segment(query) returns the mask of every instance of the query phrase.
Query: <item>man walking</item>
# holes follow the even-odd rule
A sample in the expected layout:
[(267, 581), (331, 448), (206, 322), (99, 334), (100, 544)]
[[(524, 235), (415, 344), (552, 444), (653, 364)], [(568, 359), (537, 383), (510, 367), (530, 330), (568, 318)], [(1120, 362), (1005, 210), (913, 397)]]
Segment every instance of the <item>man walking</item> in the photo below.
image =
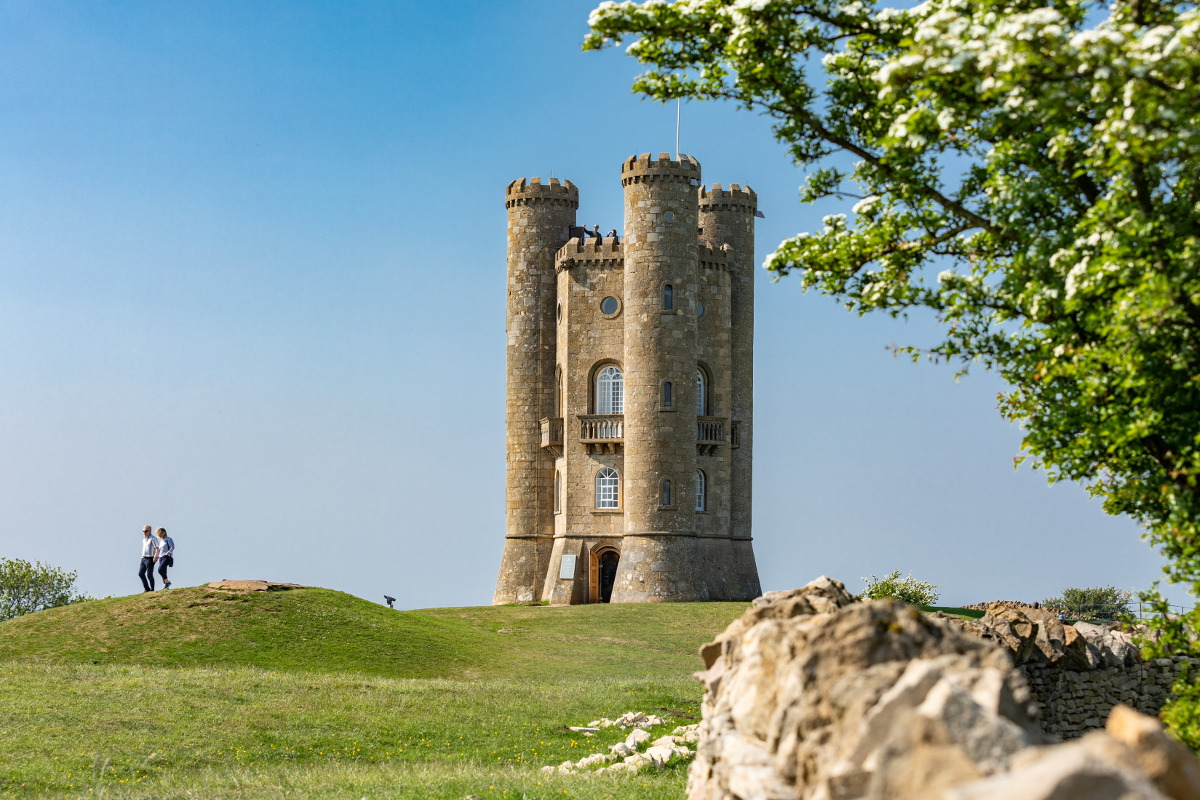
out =
[(141, 563), (138, 574), (142, 581), (145, 593), (155, 590), (153, 569), (158, 553), (158, 543), (152, 532), (151, 525), (146, 525), (143, 530), (144, 537), (143, 541)]

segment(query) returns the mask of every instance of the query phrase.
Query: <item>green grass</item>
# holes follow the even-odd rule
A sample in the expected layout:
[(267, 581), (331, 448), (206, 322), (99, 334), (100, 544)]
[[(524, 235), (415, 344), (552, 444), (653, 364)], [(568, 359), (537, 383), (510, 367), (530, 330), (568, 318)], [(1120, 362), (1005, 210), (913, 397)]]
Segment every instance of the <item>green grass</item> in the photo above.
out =
[(664, 604), (629, 606), (463, 608), (397, 612), (333, 591), (314, 589), (241, 595), (198, 588), (83, 603), (0, 624), (0, 797), (447, 798), (534, 798), (683, 797), (685, 766), (634, 776), (542, 777), (537, 768), (605, 750), (625, 733), (608, 729), (590, 740), (565, 728), (634, 709), (657, 713), (669, 721), (655, 735), (699, 719), (700, 686), (689, 675), (700, 666), (695, 650), (742, 612), (746, 604)]
[(961, 608), (957, 607), (944, 607), (922, 606), (921, 610), (928, 613), (940, 611), (949, 615), (956, 616), (966, 619), (979, 619), (985, 616), (986, 612), (982, 610)]
[(0, 624), (0, 660), (162, 666), (251, 666), (284, 671), (352, 672), (371, 676), (480, 678), (505, 677), (588, 679), (613, 674), (688, 675), (697, 668), (696, 650), (743, 611), (746, 604), (728, 603), (578, 606), (574, 607), (516, 606), (395, 611), (340, 592), (322, 589), (240, 593), (194, 587), (176, 590), (93, 601), (32, 614)]

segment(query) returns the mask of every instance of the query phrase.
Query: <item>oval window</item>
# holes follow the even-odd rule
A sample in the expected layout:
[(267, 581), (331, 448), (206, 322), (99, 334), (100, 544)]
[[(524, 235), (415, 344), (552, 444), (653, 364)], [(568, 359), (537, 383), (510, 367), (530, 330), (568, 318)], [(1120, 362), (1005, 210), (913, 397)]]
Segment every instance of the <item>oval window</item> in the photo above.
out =
[(616, 314), (620, 307), (619, 301), (614, 296), (607, 296), (601, 302), (601, 310), (604, 315), (609, 316)]
[(697, 300), (697, 317), (703, 317), (706, 310), (705, 305), (703, 301)]
[(675, 217), (674, 213), (670, 211), (666, 211), (663, 215), (664, 221), (669, 223), (674, 221)]
[(556, 317), (559, 322), (562, 318), (562, 302), (558, 302), (556, 310)]

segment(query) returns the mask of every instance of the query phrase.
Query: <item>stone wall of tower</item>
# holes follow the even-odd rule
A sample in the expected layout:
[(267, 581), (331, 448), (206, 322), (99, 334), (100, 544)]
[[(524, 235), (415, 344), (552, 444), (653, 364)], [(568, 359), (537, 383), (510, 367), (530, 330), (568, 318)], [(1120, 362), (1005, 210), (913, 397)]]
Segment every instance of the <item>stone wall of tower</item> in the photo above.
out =
[[(697, 303), (704, 303), (704, 312), (701, 316), (697, 307), (697, 365), (704, 368), (710, 383), (707, 394), (705, 412), (710, 417), (730, 417), (731, 387), (730, 279), (726, 252), (706, 244), (699, 248), (700, 286)], [(697, 455), (697, 468), (706, 476), (707, 500), (704, 511), (696, 511), (697, 535), (728, 538), (730, 534), (731, 487), (730, 480), (730, 450), (727, 446)], [(694, 482), (687, 486), (692, 493), (688, 500), (694, 504)]]
[(539, 178), (511, 182), (505, 191), (508, 216), (507, 270), (506, 521), (505, 545), (493, 603), (527, 602), (539, 599), (551, 554), (554, 533), (552, 456), (540, 446), (540, 419), (554, 415), (556, 328), (555, 312), (556, 292), (554, 254), (568, 239), (569, 227), (575, 224), (579, 191), (570, 183), (552, 179), (544, 185)]
[[(618, 448), (586, 448), (581, 445), (581, 415), (595, 414), (593, 386), (596, 372), (610, 362), (624, 369), (623, 306), (613, 314), (604, 314), (600, 306), (605, 297), (623, 298), (623, 247), (610, 237), (602, 242), (571, 240), (556, 255), (559, 314), (557, 351), (558, 369), (562, 376), (564, 440), (562, 455), (556, 462), (556, 472), (562, 479), (562, 495), (555, 514), (555, 540), (542, 597), (552, 603), (590, 602), (591, 549), (602, 543), (619, 548), (624, 526), (622, 510), (595, 509), (595, 480), (600, 469), (611, 467), (624, 476), (623, 454)], [(562, 555), (577, 556), (577, 577), (565, 580), (561, 578)]]
[[(623, 163), (625, 243), (624, 247), (625, 473), (622, 477), (625, 532), (612, 602), (639, 602), (696, 599), (694, 565), (689, 555), (695, 541), (696, 515), (692, 504), (681, 501), (679, 490), (690, 484), (696, 468), (695, 397), (696, 335), (695, 299), (699, 290), (696, 187), (700, 178), (700, 164), (686, 155), (673, 162), (667, 153), (655, 159), (645, 154)], [(673, 382), (673, 409), (661, 407), (662, 382)], [(669, 507), (661, 503), (663, 479), (672, 481), (674, 501)], [(664, 308), (665, 286), (672, 286), (672, 309)]]
[(757, 569), (751, 544), (752, 516), (753, 382), (754, 280), (755, 269), (754, 234), (757, 197), (751, 188), (732, 184), (728, 190), (716, 183), (711, 190), (699, 189), (700, 225), (703, 238), (713, 246), (725, 248), (730, 282), (731, 400), (728, 412), (732, 424), (737, 423), (736, 440), (730, 450), (731, 483), (730, 529), (732, 538), (729, 568), (730, 580), (752, 597), (760, 593)]

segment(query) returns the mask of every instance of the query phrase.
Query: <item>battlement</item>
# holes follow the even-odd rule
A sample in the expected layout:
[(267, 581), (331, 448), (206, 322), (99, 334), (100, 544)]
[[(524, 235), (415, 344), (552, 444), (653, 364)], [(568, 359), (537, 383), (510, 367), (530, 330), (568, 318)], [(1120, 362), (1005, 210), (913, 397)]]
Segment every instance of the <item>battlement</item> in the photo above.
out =
[(510, 182), (506, 188), (506, 209), (518, 205), (549, 204), (564, 205), (577, 209), (579, 205), (578, 188), (569, 181), (550, 178), (548, 183), (543, 184), (541, 177), (533, 177), (527, 182), (524, 178)]
[(714, 246), (706, 242), (699, 242), (698, 264), (702, 270), (714, 270), (727, 271), (729, 245)]
[(570, 269), (578, 265), (593, 265), (619, 268), (623, 268), (623, 247), (615, 237), (609, 237), (601, 241), (594, 238), (581, 239), (571, 238), (555, 255), (556, 270)]
[(678, 160), (672, 160), (669, 153), (659, 153), (657, 160), (652, 158), (650, 153), (644, 153), (638, 156), (632, 156), (622, 164), (622, 185), (659, 180), (680, 180), (693, 181), (698, 185), (701, 175), (701, 167), (696, 159), (687, 155), (680, 155)]
[(744, 189), (738, 184), (731, 184), (728, 190), (724, 189), (721, 183), (715, 183), (710, 190), (701, 185), (698, 192), (699, 202), (701, 210), (716, 208), (731, 208), (743, 210), (753, 213), (757, 208), (757, 195), (748, 185)]

